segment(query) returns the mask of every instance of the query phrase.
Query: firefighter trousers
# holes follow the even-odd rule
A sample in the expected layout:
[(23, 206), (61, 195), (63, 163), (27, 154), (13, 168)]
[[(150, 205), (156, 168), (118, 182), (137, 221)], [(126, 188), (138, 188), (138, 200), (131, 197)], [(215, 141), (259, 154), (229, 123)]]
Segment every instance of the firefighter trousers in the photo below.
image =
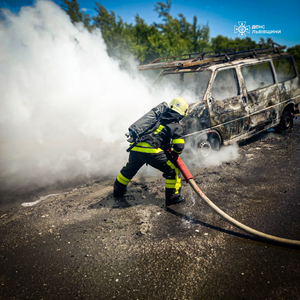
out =
[(166, 201), (172, 200), (180, 197), (181, 191), (181, 177), (180, 172), (174, 160), (171, 155), (164, 152), (154, 153), (146, 153), (135, 151), (130, 151), (129, 160), (127, 164), (122, 168), (114, 184), (114, 194), (124, 194), (126, 187), (131, 180), (142, 166), (145, 164), (147, 164), (163, 172), (163, 176), (165, 179), (165, 193)]

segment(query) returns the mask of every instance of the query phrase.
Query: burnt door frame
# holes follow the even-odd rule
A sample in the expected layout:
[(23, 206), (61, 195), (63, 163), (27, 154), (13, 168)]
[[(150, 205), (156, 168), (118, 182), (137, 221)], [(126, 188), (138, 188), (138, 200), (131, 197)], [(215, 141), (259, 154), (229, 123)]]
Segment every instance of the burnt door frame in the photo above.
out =
[[(284, 57), (273, 59), (272, 61), (273, 71), (275, 74), (276, 81), (278, 85), (279, 95), (279, 100), (282, 105), (279, 105), (278, 112), (278, 118), (279, 120), (284, 109), (289, 102), (293, 101), (292, 99), (300, 95), (299, 73), (298, 72), (294, 58), (291, 56), (286, 56), (288, 57)], [(291, 65), (293, 68), (295, 75), (295, 76), (285, 80), (279, 82), (278, 77), (278, 72), (276, 71), (275, 62), (281, 60), (291, 60)], [(298, 89), (298, 94), (297, 92)]]
[[(279, 96), (279, 89), (274, 68), (271, 60), (267, 60), (261, 61), (255, 63), (247, 64), (240, 66), (239, 67), (243, 82), (243, 86), (245, 97), (245, 101), (247, 105), (247, 109), (249, 117), (249, 133), (262, 130), (265, 128), (269, 128), (276, 125), (278, 117), (277, 115), (278, 105), (280, 101)], [(273, 81), (273, 84), (260, 88), (249, 91), (247, 89), (246, 83), (242, 72), (242, 68), (261, 64), (263, 63), (269, 63), (270, 68)]]
[[(222, 136), (223, 141), (229, 140), (240, 135), (244, 133), (245, 131), (244, 127), (247, 120), (246, 118), (247, 114), (246, 109), (245, 97), (243, 93), (243, 89), (241, 87), (241, 80), (239, 72), (237, 70), (236, 66), (230, 66), (223, 68), (215, 69), (212, 75), (205, 99), (209, 108), (211, 127), (219, 131)], [(230, 69), (234, 70), (237, 89), (237, 94), (239, 95), (218, 100), (213, 97), (212, 92), (217, 75), (221, 72)]]

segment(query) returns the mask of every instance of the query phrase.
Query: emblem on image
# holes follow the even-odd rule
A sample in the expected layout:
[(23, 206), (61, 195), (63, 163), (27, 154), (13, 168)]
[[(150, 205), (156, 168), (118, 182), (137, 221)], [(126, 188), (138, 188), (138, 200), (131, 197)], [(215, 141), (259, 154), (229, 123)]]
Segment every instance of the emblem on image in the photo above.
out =
[(239, 26), (234, 25), (234, 33), (239, 33), (239, 37), (246, 37), (246, 33), (250, 33), (250, 25), (246, 26), (246, 21), (240, 21), (238, 22)]

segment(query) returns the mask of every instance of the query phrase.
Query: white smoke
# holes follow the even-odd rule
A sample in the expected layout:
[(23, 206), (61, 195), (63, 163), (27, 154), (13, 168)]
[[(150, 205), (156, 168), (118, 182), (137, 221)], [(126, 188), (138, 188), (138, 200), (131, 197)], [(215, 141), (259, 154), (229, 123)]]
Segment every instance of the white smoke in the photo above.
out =
[(2, 186), (14, 188), (31, 184), (47, 184), (60, 180), (70, 179), (80, 176), (116, 174), (127, 160), (127, 154), (124, 150), (125, 134), (128, 126), (154, 106), (165, 100), (163, 95), (153, 96), (149, 91), (147, 84), (141, 77), (133, 79), (128, 73), (121, 71), (117, 62), (108, 57), (105, 44), (98, 29), (91, 34), (80, 24), (74, 26), (70, 21), (68, 16), (59, 6), (49, 1), (38, 1), (34, 7), (23, 7), (18, 16), (7, 10), (2, 11), (6, 21), (0, 22), (0, 99), (1, 103), (0, 120), (0, 140), (1, 144), (0, 175)]
[(251, 65), (242, 67), (242, 73), (245, 80), (246, 86), (248, 91), (251, 91), (271, 85), (275, 83), (274, 80), (272, 72), (270, 63), (269, 62), (266, 62), (255, 65)]
[(99, 30), (89, 33), (81, 24), (73, 25), (68, 16), (61, 8), (51, 1), (37, 1), (34, 7), (23, 7), (18, 15), (12, 13), (8, 10), (2, 10), (4, 20), (0, 21), (0, 143), (0, 188), (14, 189), (30, 185), (39, 186), (53, 183), (57, 181), (71, 180), (79, 176), (116, 176), (122, 166), (126, 163), (128, 155), (125, 150), (128, 145), (125, 136), (128, 126), (156, 105), (163, 101), (168, 101), (177, 96), (174, 89), (154, 94), (150, 92), (150, 83), (139, 74), (133, 75), (119, 69), (119, 64), (107, 55), (106, 47)]
[(183, 157), (184, 161), (191, 170), (201, 167), (207, 167), (220, 165), (225, 162), (228, 162), (236, 160), (239, 157), (238, 146), (237, 144), (233, 144), (229, 146), (222, 147), (218, 150), (209, 150), (209, 151), (195, 147), (191, 147), (188, 143), (187, 146), (184, 153), (183, 152)]

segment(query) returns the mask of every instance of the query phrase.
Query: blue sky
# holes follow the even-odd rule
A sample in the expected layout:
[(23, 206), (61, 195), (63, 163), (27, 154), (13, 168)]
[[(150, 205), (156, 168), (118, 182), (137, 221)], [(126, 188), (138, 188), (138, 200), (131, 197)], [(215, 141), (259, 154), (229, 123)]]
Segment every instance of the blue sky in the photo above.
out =
[[(274, 30), (281, 31), (281, 33), (265, 34), (254, 34), (251, 29), (250, 32), (245, 34), (257, 42), (261, 38), (266, 39), (270, 37), (277, 43), (290, 47), (300, 43), (300, 0), (285, 0), (264, 1), (254, 0), (250, 1), (240, 0), (227, 1), (215, 0), (214, 2), (190, 0), (172, 0), (171, 15), (176, 18), (181, 12), (191, 23), (195, 14), (197, 16), (199, 25), (208, 24), (210, 28), (210, 37), (214, 37), (220, 34), (232, 38), (238, 37), (238, 33), (234, 33), (234, 25), (239, 26), (239, 21), (245, 21), (246, 25), (259, 25), (264, 26), (265, 30)], [(129, 23), (134, 23), (134, 17), (137, 13), (149, 24), (160, 21), (157, 14), (154, 10), (154, 4), (158, 1), (146, 0), (143, 1), (139, 0), (98, 0), (98, 2), (105, 6), (107, 10), (114, 11), (117, 16), (121, 16), (123, 20)], [(34, 0), (0, 0), (0, 7), (5, 7), (15, 11), (19, 10), (21, 6), (34, 4)], [(78, 0), (81, 8), (91, 15), (95, 15), (95, 0)], [(61, 0), (54, 0), (57, 4), (61, 4)]]

